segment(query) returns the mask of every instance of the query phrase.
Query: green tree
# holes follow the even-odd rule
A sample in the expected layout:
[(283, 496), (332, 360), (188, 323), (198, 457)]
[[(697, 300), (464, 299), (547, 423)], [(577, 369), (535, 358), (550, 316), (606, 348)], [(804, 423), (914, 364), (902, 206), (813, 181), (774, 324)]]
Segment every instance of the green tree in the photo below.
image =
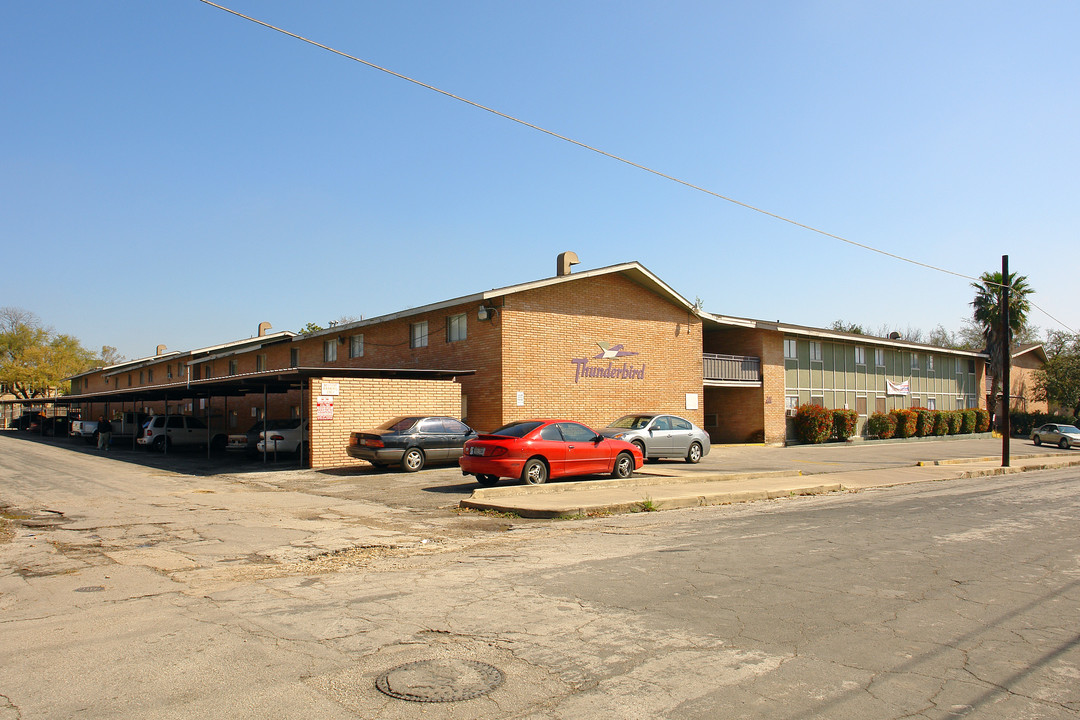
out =
[(84, 348), (74, 336), (55, 333), (52, 329), (44, 327), (34, 314), (21, 308), (3, 307), (0, 311), (0, 383), (17, 397), (26, 399), (50, 395), (67, 391), (63, 380), (97, 365), (95, 354)]
[[(1007, 403), (1000, 405), (1002, 392), (1001, 384), (1006, 354), (1010, 353), (1015, 338), (1025, 332), (1030, 303), (1027, 297), (1035, 291), (1027, 285), (1027, 277), (1012, 273), (1008, 275), (1009, 295), (1009, 325), (1007, 337), (1001, 331), (1001, 301), (1006, 280), (1000, 271), (982, 273), (979, 282), (971, 284), (977, 293), (971, 304), (973, 308), (973, 319), (977, 327), (981, 329), (987, 351), (990, 357), (991, 379), (990, 407), (1007, 410)], [(1004, 413), (998, 415), (999, 422)]]
[(863, 335), (867, 334), (862, 326), (855, 323), (846, 323), (842, 320), (839, 319), (834, 321), (829, 325), (828, 329), (841, 332)]
[(1043, 367), (1035, 372), (1037, 386), (1036, 399), (1046, 400), (1054, 407), (1071, 408), (1074, 417), (1080, 416), (1080, 335), (1061, 332), (1051, 332), (1045, 345), (1049, 361)]

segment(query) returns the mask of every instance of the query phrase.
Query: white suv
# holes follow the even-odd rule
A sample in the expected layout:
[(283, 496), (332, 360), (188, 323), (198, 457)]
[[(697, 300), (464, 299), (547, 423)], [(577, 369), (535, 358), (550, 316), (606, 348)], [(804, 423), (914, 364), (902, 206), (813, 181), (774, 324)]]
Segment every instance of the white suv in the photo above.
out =
[(203, 420), (197, 417), (180, 415), (156, 415), (150, 417), (144, 425), (137, 439), (137, 443), (156, 451), (163, 451), (174, 446), (180, 447), (203, 446), (209, 445), (211, 449), (223, 449), (227, 441), (227, 433), (209, 428)]

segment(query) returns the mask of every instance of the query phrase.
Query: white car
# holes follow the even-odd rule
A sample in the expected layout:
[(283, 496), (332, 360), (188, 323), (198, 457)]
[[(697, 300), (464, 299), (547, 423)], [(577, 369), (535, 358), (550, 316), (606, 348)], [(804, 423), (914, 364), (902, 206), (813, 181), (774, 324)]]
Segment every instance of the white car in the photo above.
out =
[(219, 430), (210, 428), (200, 418), (181, 415), (156, 415), (149, 418), (143, 425), (136, 439), (136, 443), (156, 451), (163, 451), (174, 446), (181, 447), (205, 446), (209, 445), (212, 449), (219, 450), (224, 448), (227, 441), (227, 434)]
[(290, 421), (279, 421), (279, 426), (259, 433), (256, 448), (258, 453), (296, 453), (302, 441), (306, 444), (308, 440), (306, 436), (308, 427), (307, 419), (302, 422), (298, 419), (294, 419)]

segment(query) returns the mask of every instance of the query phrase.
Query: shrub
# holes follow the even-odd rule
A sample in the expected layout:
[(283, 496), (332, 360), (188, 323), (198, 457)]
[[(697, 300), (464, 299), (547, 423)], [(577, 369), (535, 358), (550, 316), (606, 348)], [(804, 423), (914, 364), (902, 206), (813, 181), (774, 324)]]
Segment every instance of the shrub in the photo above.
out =
[(949, 413), (946, 411), (935, 411), (935, 420), (933, 430), (933, 435), (938, 436), (943, 436), (949, 433)]
[(983, 408), (978, 408), (974, 411), (976, 414), (976, 427), (975, 432), (980, 433), (988, 432), (990, 428), (990, 415), (989, 411)]
[(916, 413), (916, 423), (915, 436), (920, 437), (925, 437), (933, 434), (935, 418), (935, 412), (925, 408), (918, 407), (911, 410)]
[(1010, 414), (1010, 425), (1013, 435), (1029, 436), (1033, 430), (1047, 423), (1076, 424), (1077, 419), (1065, 416), (1038, 412), (1032, 413), (1013, 411)]
[(832, 436), (833, 424), (833, 412), (818, 405), (804, 404), (798, 408), (795, 418), (795, 429), (801, 442), (814, 444), (826, 442)]
[(866, 432), (868, 437), (876, 437), (880, 439), (888, 439), (894, 436), (896, 424), (893, 416), (885, 413), (875, 412), (868, 419), (866, 425)]
[(961, 419), (961, 425), (960, 432), (965, 434), (975, 432), (977, 421), (977, 415), (973, 409), (968, 409), (960, 411)]
[(854, 435), (857, 427), (858, 416), (856, 412), (848, 409), (838, 409), (833, 411), (833, 434), (838, 440), (845, 441)]
[(915, 435), (917, 419), (917, 415), (913, 410), (901, 408), (891, 411), (896, 421), (895, 436), (902, 438), (907, 438)]
[(946, 412), (948, 424), (948, 435), (954, 435), (959, 434), (962, 422), (961, 411), (954, 410)]

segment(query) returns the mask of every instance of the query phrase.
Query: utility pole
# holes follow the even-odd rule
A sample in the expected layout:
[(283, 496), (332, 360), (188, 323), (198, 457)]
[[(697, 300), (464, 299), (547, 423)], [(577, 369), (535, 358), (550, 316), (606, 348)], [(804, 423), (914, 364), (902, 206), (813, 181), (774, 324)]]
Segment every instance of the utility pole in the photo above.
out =
[(1000, 311), (1001, 325), (1002, 381), (1002, 467), (1010, 467), (1010, 438), (1011, 434), (1010, 403), (1010, 391), (1011, 341), (1009, 311), (1010, 301), (1010, 284), (1008, 266), (1008, 255), (1002, 255), (1002, 269), (1003, 287), (1001, 291), (1001, 307)]

